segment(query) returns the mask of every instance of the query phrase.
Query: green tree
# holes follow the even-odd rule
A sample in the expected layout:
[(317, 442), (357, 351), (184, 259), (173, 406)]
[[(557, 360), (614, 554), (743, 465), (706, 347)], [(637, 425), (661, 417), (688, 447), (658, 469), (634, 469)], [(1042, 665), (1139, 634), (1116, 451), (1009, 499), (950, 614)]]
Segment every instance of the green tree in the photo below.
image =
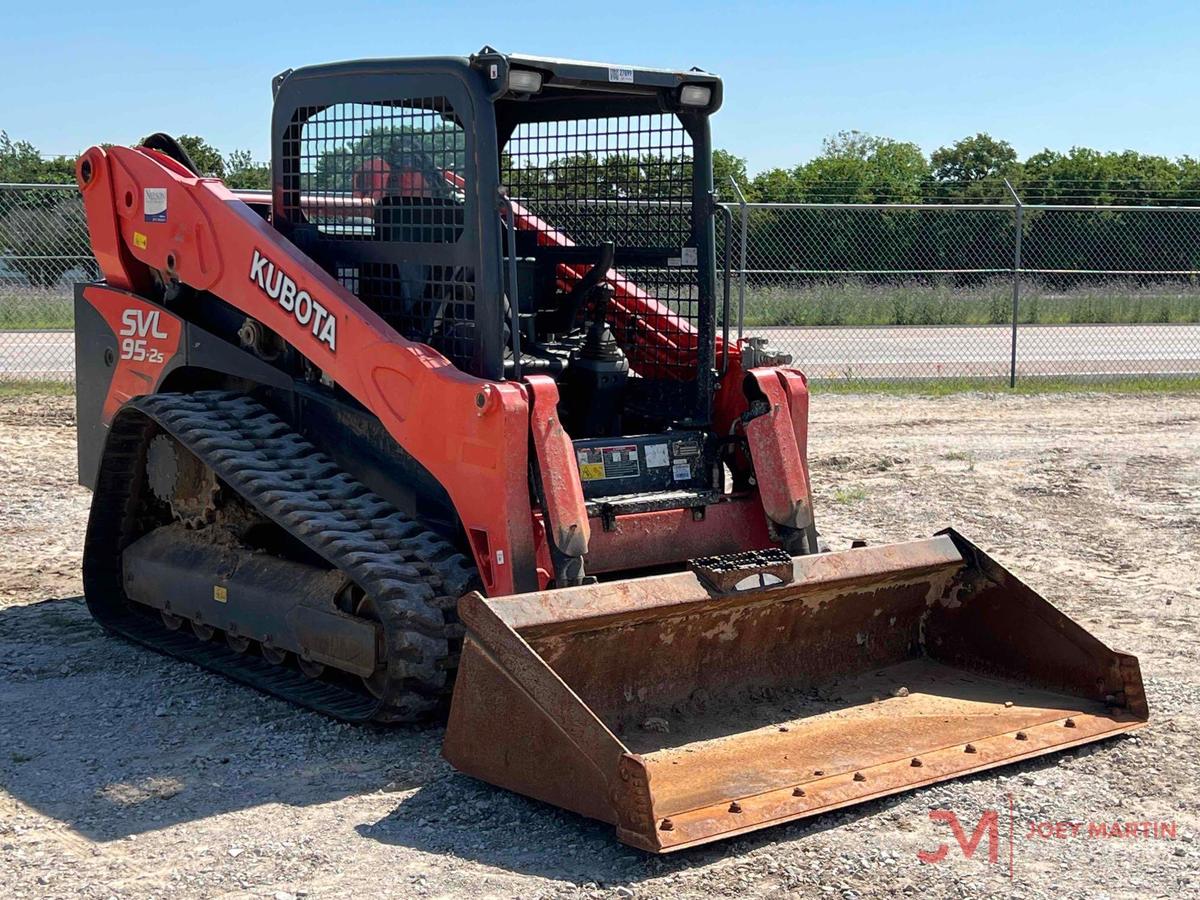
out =
[(226, 175), (226, 168), (225, 161), (220, 151), (198, 136), (183, 134), (176, 139), (193, 161), (202, 175), (224, 179)]
[(1023, 199), (1031, 203), (1136, 204), (1174, 196), (1179, 189), (1182, 172), (1182, 165), (1159, 156), (1141, 154), (1133, 151), (1106, 153), (1089, 148), (1072, 147), (1066, 154), (1046, 149), (1028, 158), (1024, 163), (1021, 181)]
[(1178, 194), (1181, 203), (1192, 205), (1200, 203), (1200, 161), (1190, 156), (1184, 156), (1175, 161), (1179, 171), (1179, 185)]
[(75, 159), (70, 157), (43, 158), (35, 146), (26, 141), (13, 141), (6, 132), (0, 130), (0, 183), (43, 184), (67, 184), (75, 182)]
[(960, 139), (949, 146), (941, 147), (932, 153), (930, 160), (938, 197), (956, 200), (971, 200), (996, 199), (1008, 196), (1002, 180), (1018, 181), (1021, 168), (1016, 150), (1007, 141), (998, 140), (983, 132)]
[[(44, 190), (25, 190), (5, 192), (0, 210), (0, 251), (10, 269), (21, 272), (37, 287), (57, 284), (65, 272), (91, 261), (78, 193), (70, 190), (48, 188)], [(44, 158), (32, 144), (26, 141), (14, 141), (4, 132), (0, 131), (0, 182), (26, 184), (75, 184), (75, 160), (67, 157)]]
[(736, 194), (730, 184), (731, 177), (749, 200), (750, 180), (747, 173), (747, 164), (744, 158), (738, 157), (723, 149), (715, 149), (713, 155), (713, 181), (715, 189), (723, 198), (736, 199)]
[(1007, 141), (995, 139), (983, 132), (961, 139), (949, 146), (938, 149), (930, 156), (934, 179), (940, 181), (967, 182), (999, 177), (1005, 177), (1016, 170), (1018, 163), (1017, 152)]
[(270, 164), (254, 162), (248, 150), (234, 150), (228, 154), (224, 161), (226, 186), (232, 189), (253, 190), (269, 190), (271, 185)]
[(793, 175), (806, 199), (822, 202), (859, 202), (914, 201), (921, 199), (930, 173), (928, 162), (917, 145), (855, 131), (845, 131), (824, 140), (821, 155), (795, 169)]
[(750, 190), (747, 194), (747, 199), (766, 202), (797, 202), (803, 199), (802, 186), (795, 176), (795, 170), (780, 168), (775, 168), (758, 173), (750, 182)]

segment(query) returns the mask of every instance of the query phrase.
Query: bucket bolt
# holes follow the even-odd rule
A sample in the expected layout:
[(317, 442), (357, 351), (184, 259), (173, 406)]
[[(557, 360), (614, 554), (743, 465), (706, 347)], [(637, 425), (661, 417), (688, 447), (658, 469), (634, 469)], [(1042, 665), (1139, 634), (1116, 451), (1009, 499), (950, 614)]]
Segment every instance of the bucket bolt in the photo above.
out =
[(1024, 741), (1028, 740), (1028, 736), (1026, 732), (1022, 731), (1018, 731), (1015, 736), (1015, 739), (1019, 741)]
[(855, 772), (853, 778), (854, 781), (858, 782), (862, 782), (866, 780), (866, 776), (860, 772)]
[(923, 761), (918, 757), (913, 757), (910, 763), (911, 767), (923, 767)]
[(1069, 728), (1076, 728), (1076, 723), (1073, 718), (1067, 718), (1064, 723), (1064, 727)]
[(669, 818), (664, 818), (660, 825), (660, 830), (665, 831), (671, 831), (674, 829), (674, 825), (673, 821)]
[(977, 748), (973, 744), (969, 743), (964, 746), (964, 752), (971, 754), (977, 753)]
[(728, 811), (731, 813), (738, 813), (742, 812), (742, 807), (737, 801), (733, 801), (730, 805)]
[(804, 789), (800, 787), (795, 787), (792, 793), (792, 796), (797, 797), (802, 797), (806, 795), (806, 793)]

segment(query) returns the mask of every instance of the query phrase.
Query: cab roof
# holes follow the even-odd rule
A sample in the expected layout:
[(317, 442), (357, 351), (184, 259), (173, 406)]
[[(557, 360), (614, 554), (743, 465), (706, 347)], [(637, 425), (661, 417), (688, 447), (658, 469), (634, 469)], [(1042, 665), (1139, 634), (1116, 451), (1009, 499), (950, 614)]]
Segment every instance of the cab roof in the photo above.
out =
[(357, 74), (398, 74), (469, 69), (482, 74), (486, 88), (494, 101), (508, 95), (508, 74), (510, 69), (533, 70), (542, 74), (542, 99), (566, 98), (569, 94), (605, 94), (648, 98), (658, 94), (662, 107), (667, 108), (676, 105), (679, 89), (688, 84), (707, 86), (711, 92), (711, 99), (704, 111), (715, 112), (721, 103), (722, 83), (718, 76), (696, 68), (685, 71), (558, 58), (516, 53), (503, 53), (486, 45), (470, 57), (439, 56), (368, 59), (312, 65), (279, 73), (272, 82), (276, 94), (285, 80)]

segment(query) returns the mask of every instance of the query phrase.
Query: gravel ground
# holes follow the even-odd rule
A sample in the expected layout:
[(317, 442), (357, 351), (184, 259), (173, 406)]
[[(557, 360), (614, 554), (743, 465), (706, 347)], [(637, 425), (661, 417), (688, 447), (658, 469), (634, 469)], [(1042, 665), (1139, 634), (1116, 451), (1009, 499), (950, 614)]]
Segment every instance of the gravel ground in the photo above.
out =
[[(1200, 895), (1200, 819), (1198, 575), (1200, 567), (1200, 396), (1001, 397), (963, 395), (940, 399), (816, 396), (811, 446), (819, 521), (835, 548), (859, 537), (875, 542), (923, 536), (945, 525), (956, 525), (1103, 640), (1140, 657), (1152, 713), (1152, 726), (1131, 736), (663, 858), (650, 857), (616, 843), (609, 828), (456, 775), (439, 757), (440, 728), (377, 730), (340, 725), (102, 634), (81, 604), (78, 566), (89, 496), (77, 486), (70, 400), (0, 400), (0, 811), (0, 896), (115, 897), (663, 897), (811, 895), (817, 897), (1172, 897)], [(969, 833), (985, 810), (999, 811), (999, 857), (989, 862), (987, 837), (969, 860), (930, 811), (954, 810)], [(1065, 828), (1062, 837), (1030, 837), (1030, 823), (1173, 823), (1175, 836), (1094, 837)], [(940, 864), (921, 863), (916, 852), (947, 842), (951, 851)]]

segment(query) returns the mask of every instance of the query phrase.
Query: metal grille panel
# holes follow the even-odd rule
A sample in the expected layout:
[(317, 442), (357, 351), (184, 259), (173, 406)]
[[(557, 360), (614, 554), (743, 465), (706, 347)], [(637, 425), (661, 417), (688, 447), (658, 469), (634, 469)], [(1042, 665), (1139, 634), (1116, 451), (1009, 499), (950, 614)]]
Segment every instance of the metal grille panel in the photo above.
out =
[(426, 97), (399, 101), (339, 104), (297, 109), (295, 123), (283, 150), (284, 217), (307, 234), (301, 242), (330, 272), (406, 337), (436, 347), (462, 368), (472, 369), (475, 358), (475, 273), (468, 254), (462, 251), (467, 199), (466, 134), (445, 97)]
[[(606, 280), (614, 294), (609, 321), (635, 372), (653, 382), (676, 386), (675, 394), (693, 394), (699, 365), (707, 364), (702, 333), (712, 323), (703, 321), (696, 253), (698, 224), (694, 207), (693, 145), (690, 137), (674, 114), (650, 114), (518, 124), (502, 153), (501, 180), (519, 213), (525, 213), (526, 230), (536, 230), (536, 252), (542, 256), (556, 248), (598, 248), (607, 241), (615, 245), (615, 263)], [(578, 253), (558, 269), (567, 286), (592, 268)], [(595, 311), (583, 308), (577, 325)], [(687, 397), (684, 404), (700, 402), (699, 397)]]

